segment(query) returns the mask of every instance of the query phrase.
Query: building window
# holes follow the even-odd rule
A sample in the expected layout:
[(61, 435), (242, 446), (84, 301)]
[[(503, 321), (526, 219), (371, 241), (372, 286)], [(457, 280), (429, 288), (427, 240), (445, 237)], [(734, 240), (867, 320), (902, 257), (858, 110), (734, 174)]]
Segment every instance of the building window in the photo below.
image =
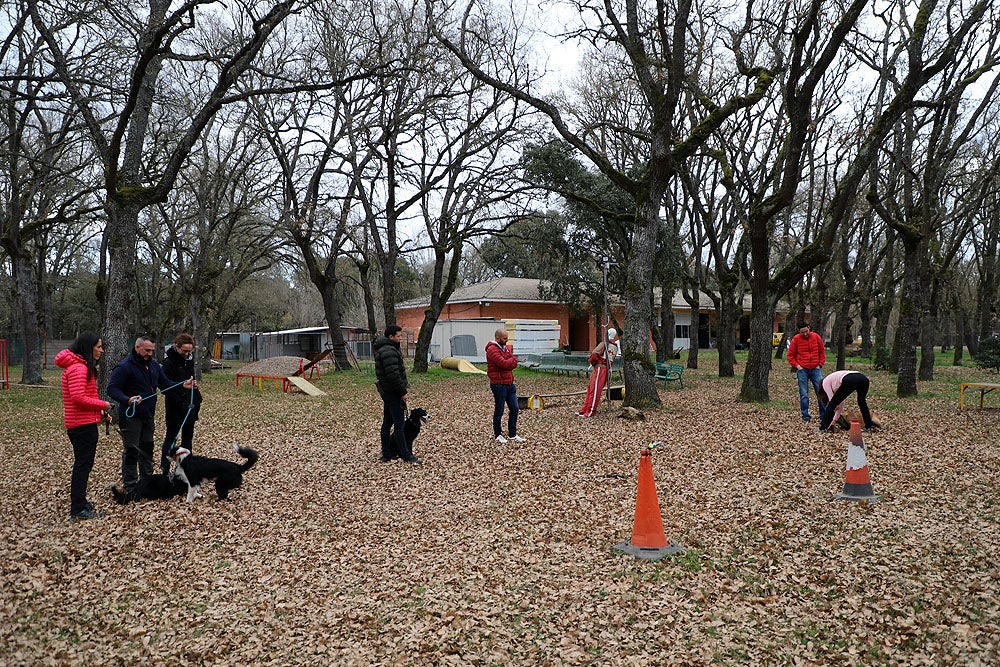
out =
[(675, 338), (686, 339), (690, 337), (690, 325), (685, 324), (683, 325), (679, 324), (675, 326)]

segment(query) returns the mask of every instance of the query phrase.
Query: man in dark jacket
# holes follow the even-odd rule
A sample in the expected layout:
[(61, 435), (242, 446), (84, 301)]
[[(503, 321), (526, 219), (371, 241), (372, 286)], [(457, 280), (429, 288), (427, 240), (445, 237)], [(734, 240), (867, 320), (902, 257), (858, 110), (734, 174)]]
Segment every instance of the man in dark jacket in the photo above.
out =
[[(119, 404), (119, 427), (123, 443), (122, 466), (122, 481), (127, 493), (139, 483), (140, 475), (144, 478), (152, 475), (153, 466), (154, 422), (157, 389), (165, 390), (174, 385), (162, 372), (159, 364), (152, 359), (155, 348), (155, 342), (145, 335), (136, 340), (134, 350), (113, 369), (108, 386), (108, 395)], [(189, 390), (195, 381), (191, 378), (172, 390), (177, 392), (182, 387)]]
[[(421, 465), (422, 461), (414, 456), (406, 440), (404, 430), (407, 390), (407, 382), (405, 365), (400, 346), (402, 328), (397, 325), (388, 325), (383, 336), (377, 337), (373, 343), (374, 359), (377, 382), (376, 387), (384, 403), (383, 420), (380, 433), (381, 441), (381, 462), (387, 462), (399, 457), (410, 464)], [(391, 440), (390, 433), (394, 426), (395, 431)]]
[[(196, 379), (193, 390), (183, 391), (169, 391), (164, 394), (166, 432), (162, 447), (160, 466), (163, 473), (170, 473), (170, 455), (172, 449), (182, 447), (192, 452), (194, 426), (199, 414), (202, 398)], [(181, 333), (174, 338), (173, 345), (168, 349), (161, 367), (164, 375), (173, 383), (180, 382), (195, 376), (194, 359), (192, 355), (195, 348), (194, 338), (189, 333)]]

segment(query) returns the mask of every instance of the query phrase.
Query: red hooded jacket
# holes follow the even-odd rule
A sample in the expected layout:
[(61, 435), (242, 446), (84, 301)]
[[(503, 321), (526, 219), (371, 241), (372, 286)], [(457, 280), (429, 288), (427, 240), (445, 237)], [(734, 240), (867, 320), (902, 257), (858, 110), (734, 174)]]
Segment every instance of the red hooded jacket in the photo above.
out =
[(518, 364), (517, 359), (507, 347), (501, 346), (495, 341), (489, 341), (486, 346), (487, 368), (490, 384), (498, 384), (509, 385), (514, 384), (513, 370)]
[(808, 339), (802, 337), (801, 333), (795, 335), (791, 340), (786, 358), (794, 370), (797, 366), (810, 370), (824, 365), (826, 360), (825, 347), (821, 337), (816, 332), (810, 332)]
[(100, 423), (102, 416), (102, 411), (108, 406), (107, 402), (99, 398), (95, 377), (87, 378), (87, 362), (79, 355), (65, 348), (56, 355), (54, 364), (64, 369), (61, 380), (65, 427), (69, 429), (86, 425)]

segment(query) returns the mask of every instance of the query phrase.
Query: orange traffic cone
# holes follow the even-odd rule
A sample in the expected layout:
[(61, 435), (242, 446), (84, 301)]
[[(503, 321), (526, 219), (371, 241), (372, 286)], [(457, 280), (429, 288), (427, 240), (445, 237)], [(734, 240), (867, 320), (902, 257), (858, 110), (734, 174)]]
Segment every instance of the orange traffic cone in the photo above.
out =
[(633, 531), (630, 541), (616, 545), (613, 549), (618, 552), (631, 554), (639, 559), (658, 560), (667, 555), (684, 553), (686, 549), (672, 541), (668, 541), (664, 531), (651, 464), (652, 450), (646, 447), (641, 454), (638, 477), (638, 488)]
[(879, 496), (875, 495), (873, 489), (868, 468), (865, 446), (862, 435), (860, 422), (856, 418), (851, 420), (844, 488), (842, 492), (835, 495), (836, 499), (852, 501), (867, 501), (873, 504), (879, 500)]

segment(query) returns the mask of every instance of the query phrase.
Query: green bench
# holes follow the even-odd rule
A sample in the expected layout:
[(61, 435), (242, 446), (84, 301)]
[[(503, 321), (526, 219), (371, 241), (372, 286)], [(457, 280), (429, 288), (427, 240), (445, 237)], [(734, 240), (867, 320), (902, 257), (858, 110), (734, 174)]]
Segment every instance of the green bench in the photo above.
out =
[(537, 369), (541, 363), (542, 355), (535, 353), (529, 353), (518, 357), (519, 367)]
[(670, 363), (658, 363), (654, 364), (656, 369), (655, 375), (655, 379), (663, 381), (664, 389), (666, 389), (670, 381), (677, 381), (683, 390), (683, 376), (684, 367), (678, 364)]
[[(589, 354), (574, 354), (551, 353), (540, 355), (540, 358), (531, 360), (530, 365), (525, 365), (536, 370), (554, 372), (558, 374), (564, 374), (588, 375), (591, 369), (589, 358)], [(622, 363), (620, 357), (615, 359), (612, 369), (612, 373), (622, 371)]]

